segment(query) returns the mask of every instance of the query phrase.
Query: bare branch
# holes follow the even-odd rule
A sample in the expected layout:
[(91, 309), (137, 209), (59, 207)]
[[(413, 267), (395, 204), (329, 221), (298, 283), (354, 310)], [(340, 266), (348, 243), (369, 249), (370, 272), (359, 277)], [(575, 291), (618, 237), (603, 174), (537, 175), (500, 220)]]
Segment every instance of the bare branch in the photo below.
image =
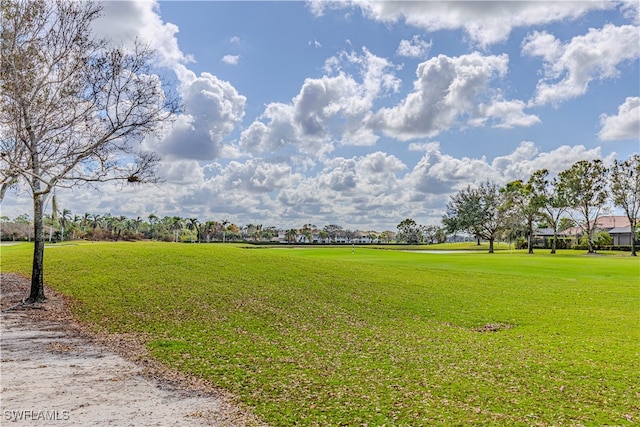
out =
[[(43, 235), (42, 219), (43, 198), (57, 186), (66, 187), (108, 181), (117, 181), (133, 184), (159, 181), (154, 171), (159, 159), (154, 153), (136, 153), (134, 147), (148, 135), (156, 132), (177, 110), (177, 99), (165, 93), (163, 82), (150, 67), (156, 52), (137, 42), (132, 49), (109, 48), (106, 40), (93, 37), (91, 24), (100, 15), (102, 6), (98, 2), (86, 1), (81, 2), (32, 0), (7, 0), (2, 3), (0, 59), (0, 201), (9, 186), (26, 186), (33, 195), (35, 242), (33, 283), (41, 283), (42, 275), (41, 263), (43, 245), (39, 245)], [(41, 298), (41, 294), (32, 294), (31, 299)]]

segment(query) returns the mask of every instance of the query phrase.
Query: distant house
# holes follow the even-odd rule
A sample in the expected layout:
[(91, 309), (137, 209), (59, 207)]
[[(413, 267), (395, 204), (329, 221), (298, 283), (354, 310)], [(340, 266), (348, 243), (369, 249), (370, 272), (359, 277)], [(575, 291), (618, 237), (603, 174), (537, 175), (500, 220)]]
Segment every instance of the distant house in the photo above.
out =
[(613, 246), (631, 246), (631, 241), (632, 235), (630, 226), (625, 227), (618, 227), (608, 230), (608, 232), (611, 236), (613, 241)]
[(596, 220), (595, 224), (597, 229), (600, 230), (607, 231), (614, 228), (619, 227), (629, 227), (630, 223), (629, 219), (625, 216), (601, 216)]
[[(632, 234), (629, 219), (625, 216), (601, 216), (596, 219), (595, 224), (595, 231), (607, 231), (612, 237), (614, 246), (626, 245), (630, 245), (631, 243)], [(573, 227), (563, 231), (562, 234), (578, 239), (582, 236), (584, 232), (582, 227)]]
[[(553, 228), (539, 228), (534, 231), (532, 237), (532, 242), (534, 246), (542, 247), (546, 248), (549, 247), (550, 243), (554, 236), (554, 232)], [(567, 236), (565, 234), (557, 231), (556, 236), (559, 239)]]
[[(346, 244), (350, 243), (359, 244), (365, 244), (378, 243), (380, 238), (374, 236), (375, 232), (368, 232), (358, 231), (352, 232), (352, 236), (348, 236), (346, 232), (332, 237), (322, 237), (319, 230), (316, 229), (311, 231), (311, 237), (299, 232), (296, 235), (294, 242), (298, 244)], [(277, 240), (283, 244), (289, 243), (286, 234), (285, 230), (280, 230)]]
[[(554, 230), (551, 228), (539, 228), (535, 230), (534, 229), (533, 238), (536, 239), (545, 239), (552, 238), (554, 235)], [(556, 233), (559, 237), (562, 233)]]

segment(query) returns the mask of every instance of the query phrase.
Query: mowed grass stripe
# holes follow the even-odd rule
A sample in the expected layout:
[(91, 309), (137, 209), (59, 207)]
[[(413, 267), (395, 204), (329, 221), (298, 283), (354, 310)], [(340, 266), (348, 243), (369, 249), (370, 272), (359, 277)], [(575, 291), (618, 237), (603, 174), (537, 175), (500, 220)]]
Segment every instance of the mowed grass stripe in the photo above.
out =
[[(638, 420), (640, 311), (639, 261), (628, 257), (588, 257), (576, 252), (531, 256), (518, 253), (433, 255), (355, 248), (272, 249), (250, 250), (231, 245), (187, 245), (137, 242), (112, 244), (100, 243), (61, 247), (46, 252), (45, 282), (75, 298), (77, 315), (107, 330), (143, 332), (155, 358), (228, 389), (272, 425), (447, 425), (472, 423), (486, 425), (630, 424)], [(29, 274), (30, 246), (2, 247), (2, 270)], [(487, 325), (497, 325), (496, 332), (480, 332)]]

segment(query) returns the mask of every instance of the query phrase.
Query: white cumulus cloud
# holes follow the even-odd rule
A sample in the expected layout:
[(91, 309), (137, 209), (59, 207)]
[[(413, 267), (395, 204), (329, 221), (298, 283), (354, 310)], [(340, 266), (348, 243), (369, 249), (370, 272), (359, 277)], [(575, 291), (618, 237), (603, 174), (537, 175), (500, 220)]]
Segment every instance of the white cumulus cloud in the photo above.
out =
[(237, 65), (239, 61), (240, 57), (240, 55), (224, 55), (222, 59), (220, 60), (224, 63), (230, 65)]
[(640, 139), (640, 97), (627, 97), (624, 103), (618, 107), (618, 114), (611, 116), (604, 114), (600, 116), (602, 128), (598, 135), (601, 140), (612, 140), (633, 139), (637, 143)]
[[(346, 145), (372, 145), (378, 140), (371, 130), (363, 127), (363, 121), (372, 109), (375, 100), (383, 93), (397, 91), (400, 83), (390, 70), (394, 67), (388, 60), (378, 57), (364, 48), (361, 54), (344, 52), (326, 61), (325, 66), (326, 75), (320, 78), (306, 78), (298, 94), (288, 104), (280, 103), (272, 103), (267, 106), (261, 116), (242, 132), (240, 140), (240, 147), (253, 155), (257, 155), (289, 149), (319, 158), (334, 150), (335, 142)], [(360, 80), (346, 72), (343, 68), (355, 68), (359, 74)]]
[(507, 54), (486, 56), (476, 52), (470, 54), (454, 57), (439, 55), (420, 64), (417, 69), (413, 92), (409, 93), (405, 99), (396, 106), (383, 108), (368, 118), (371, 127), (397, 139), (404, 140), (426, 137), (430, 138), (454, 126), (462, 119), (466, 117), (471, 125), (480, 125), (489, 119), (498, 121), (498, 126), (506, 127), (521, 126), (529, 126), (540, 121), (536, 116), (524, 114), (524, 102), (515, 100), (509, 101), (504, 99), (499, 91), (491, 88), (490, 81), (504, 77), (508, 70), (508, 58)]
[(619, 75), (618, 67), (625, 61), (634, 60), (640, 57), (640, 45), (638, 41), (639, 32), (638, 27), (631, 25), (617, 26), (609, 24), (600, 29), (590, 29), (587, 34), (574, 37), (568, 42), (563, 44), (552, 35), (546, 32), (535, 32), (529, 35), (522, 43), (522, 53), (534, 57), (541, 57), (544, 62), (544, 77), (538, 83), (535, 95), (531, 102), (534, 106), (559, 102), (580, 96), (586, 93), (589, 83), (594, 80), (611, 78)]
[(396, 55), (408, 57), (418, 58), (422, 59), (426, 57), (428, 53), (432, 46), (432, 42), (427, 42), (421, 39), (419, 35), (414, 35), (411, 40), (404, 39), (400, 41), (399, 45), (396, 51)]
[(191, 56), (181, 52), (176, 36), (179, 30), (175, 24), (163, 22), (159, 14), (159, 3), (154, 0), (142, 1), (107, 1), (100, 3), (103, 7), (103, 14), (92, 24), (97, 35), (106, 37), (117, 45), (122, 44), (126, 45), (137, 39), (149, 45), (157, 51), (160, 65), (172, 69), (178, 64), (190, 62), (193, 60)]
[[(159, 14), (161, 5), (155, 1), (125, 1), (103, 2), (104, 13), (95, 23), (95, 29), (98, 34), (109, 38), (115, 43), (128, 43), (137, 39), (148, 44), (158, 52), (158, 65), (173, 70), (179, 81), (178, 92), (184, 105), (184, 111), (178, 115), (172, 127), (167, 127), (164, 131), (164, 137), (159, 141), (146, 141), (145, 146), (171, 159), (186, 159), (211, 160), (223, 155), (237, 155), (237, 151), (223, 143), (223, 139), (229, 135), (242, 120), (246, 98), (242, 95), (228, 82), (220, 80), (214, 75), (205, 72), (198, 76), (187, 66), (192, 60), (191, 56), (182, 52), (177, 42), (178, 26), (164, 22)], [(222, 60), (234, 66), (240, 57), (227, 54)], [(236, 44), (241, 40), (234, 35), (230, 42)]]
[(403, 22), (409, 25), (431, 31), (463, 29), (473, 42), (484, 47), (506, 40), (514, 28), (531, 26), (576, 19), (591, 11), (608, 9), (616, 7), (615, 2), (603, 1), (431, 1), (386, 1), (356, 0), (348, 2), (317, 0), (310, 3), (310, 9), (318, 15), (322, 15), (327, 9), (358, 8), (367, 18), (385, 23), (396, 23)]
[(173, 128), (168, 131), (157, 149), (161, 153), (176, 158), (185, 158), (201, 160), (211, 160), (220, 156), (223, 149), (223, 139), (231, 133), (243, 117), (246, 98), (238, 93), (230, 83), (223, 81), (208, 73), (203, 73), (198, 77), (187, 69), (185, 73), (191, 77), (181, 85), (180, 91), (185, 104), (184, 112), (178, 116)]

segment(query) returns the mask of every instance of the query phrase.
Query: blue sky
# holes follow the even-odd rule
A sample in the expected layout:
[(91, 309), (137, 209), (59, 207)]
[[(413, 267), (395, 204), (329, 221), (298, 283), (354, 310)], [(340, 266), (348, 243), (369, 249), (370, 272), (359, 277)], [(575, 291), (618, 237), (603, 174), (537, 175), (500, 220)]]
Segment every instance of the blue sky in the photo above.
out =
[[(423, 224), (438, 224), (450, 195), (465, 187), (488, 179), (503, 184), (514, 179), (527, 179), (536, 169), (545, 168), (556, 174), (580, 159), (624, 159), (640, 150), (640, 21), (637, 2), (477, 2), (297, 2), (162, 1), (158, 2), (107, 2), (95, 32), (120, 43), (137, 37), (159, 49), (158, 72), (169, 78), (185, 105), (184, 110), (159, 138), (145, 140), (142, 145), (159, 153), (163, 159), (159, 172), (167, 181), (158, 187), (101, 187), (100, 191), (81, 189), (58, 192), (59, 206), (80, 215), (84, 212), (131, 216), (166, 215), (289, 228), (311, 223), (319, 227), (336, 223), (350, 229), (393, 230), (402, 219), (410, 217)], [(28, 194), (14, 193), (6, 196), (1, 213), (11, 217), (30, 211)]]

